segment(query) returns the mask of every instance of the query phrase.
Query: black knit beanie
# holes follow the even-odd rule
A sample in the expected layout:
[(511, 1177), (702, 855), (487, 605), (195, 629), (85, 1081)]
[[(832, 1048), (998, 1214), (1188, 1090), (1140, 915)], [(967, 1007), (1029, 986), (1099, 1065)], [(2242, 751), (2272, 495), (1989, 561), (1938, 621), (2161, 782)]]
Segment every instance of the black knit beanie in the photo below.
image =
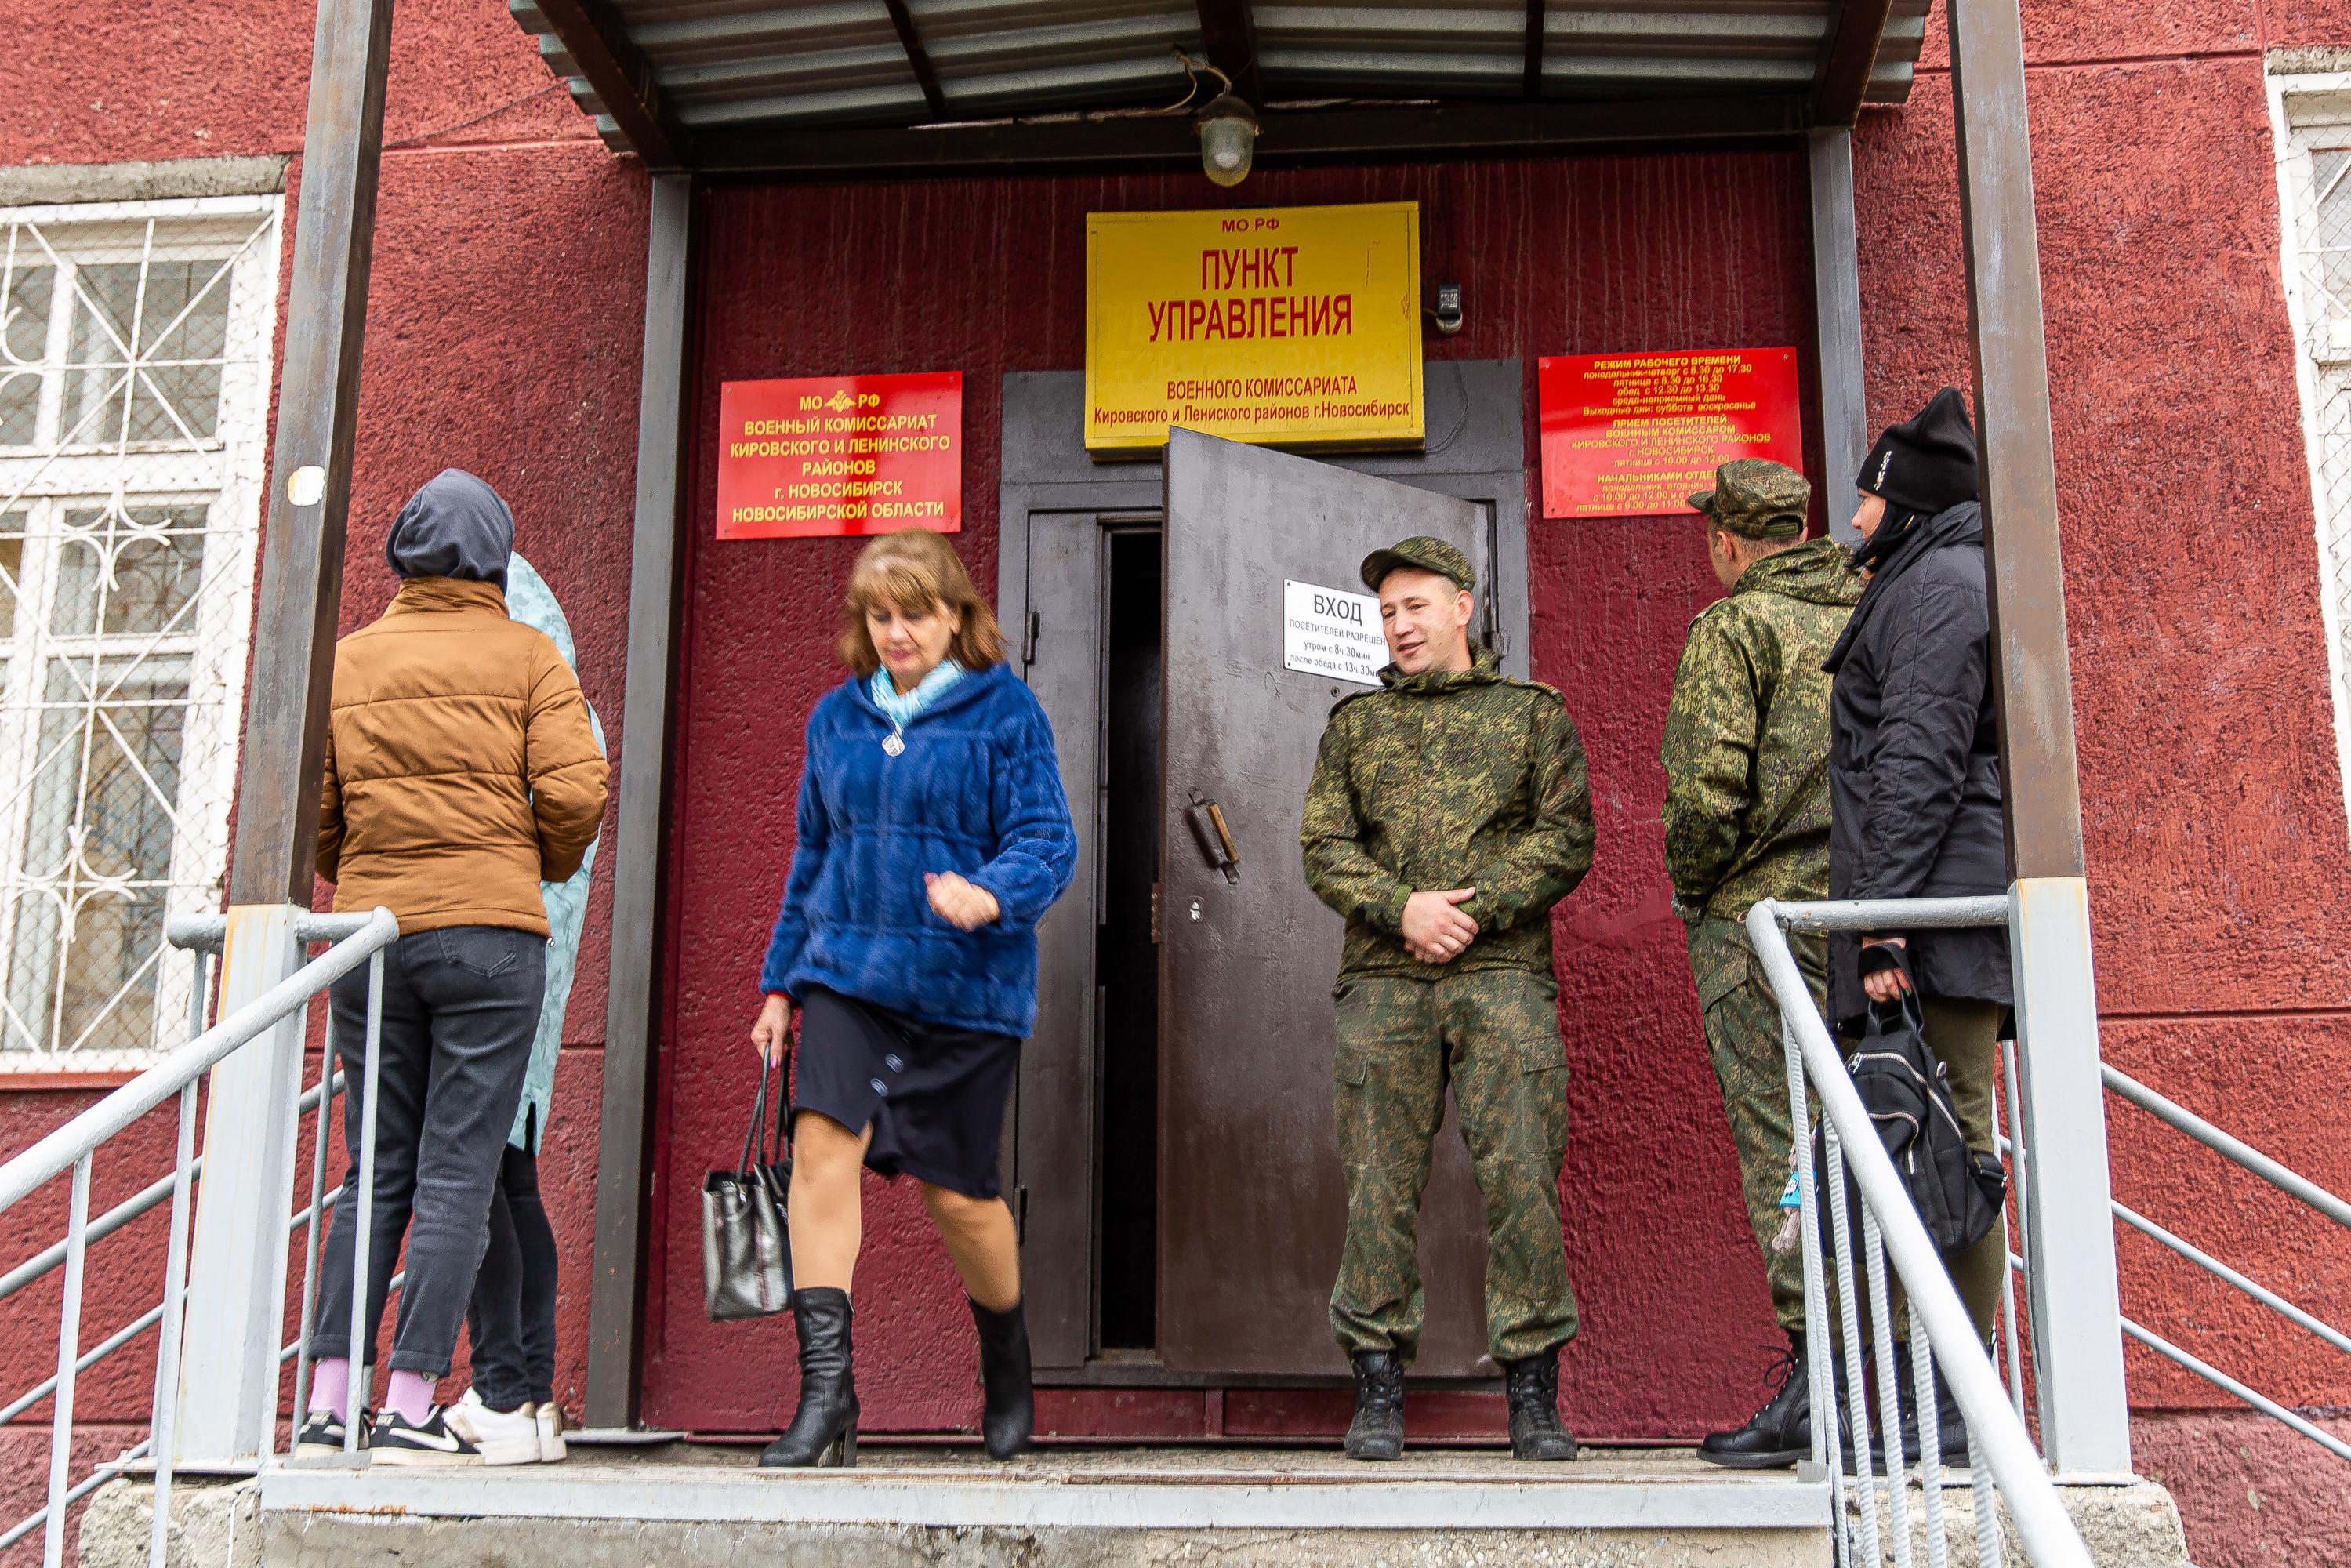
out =
[(1887, 429), (1870, 450), (1856, 482), (1859, 490), (1885, 497), (1892, 506), (1934, 516), (1959, 503), (1979, 498), (1977, 444), (1964, 398), (1956, 388), (1946, 386), (1937, 392), (1919, 415)]

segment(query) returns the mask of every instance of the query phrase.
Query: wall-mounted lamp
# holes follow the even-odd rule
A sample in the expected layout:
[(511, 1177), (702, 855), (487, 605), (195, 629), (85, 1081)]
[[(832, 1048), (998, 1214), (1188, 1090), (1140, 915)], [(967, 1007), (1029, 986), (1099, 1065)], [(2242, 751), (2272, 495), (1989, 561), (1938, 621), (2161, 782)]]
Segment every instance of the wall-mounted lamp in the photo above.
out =
[(1434, 304), (1426, 310), (1437, 332), (1440, 335), (1449, 337), (1458, 333), (1464, 324), (1462, 287), (1457, 281), (1441, 280), (1435, 287)]
[(1246, 178), (1252, 167), (1254, 141), (1261, 126), (1249, 102), (1228, 90), (1215, 98), (1203, 109), (1196, 122), (1204, 171), (1210, 181), (1222, 188), (1237, 185)]

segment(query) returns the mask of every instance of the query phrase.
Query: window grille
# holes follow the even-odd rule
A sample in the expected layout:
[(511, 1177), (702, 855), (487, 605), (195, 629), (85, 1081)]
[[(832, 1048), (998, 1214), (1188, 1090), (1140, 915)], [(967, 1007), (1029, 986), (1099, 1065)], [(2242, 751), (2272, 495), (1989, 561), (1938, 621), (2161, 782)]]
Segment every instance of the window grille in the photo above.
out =
[(0, 209), (0, 1072), (142, 1067), (183, 1035), (192, 965), (162, 940), (166, 916), (219, 907), (247, 653), (276, 305), (280, 197), (264, 196)]

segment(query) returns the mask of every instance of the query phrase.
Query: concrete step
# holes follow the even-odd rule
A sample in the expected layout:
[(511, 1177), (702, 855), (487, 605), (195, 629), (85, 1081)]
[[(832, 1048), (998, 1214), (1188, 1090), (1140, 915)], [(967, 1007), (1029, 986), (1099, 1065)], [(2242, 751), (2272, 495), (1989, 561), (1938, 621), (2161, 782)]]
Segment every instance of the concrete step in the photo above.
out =
[[(1218, 1448), (1048, 1450), (1000, 1467), (968, 1450), (866, 1445), (855, 1472), (760, 1472), (752, 1450), (579, 1451), (566, 1465), (505, 1469), (269, 1469), (239, 1501), (258, 1552), (228, 1568), (340, 1568), (399, 1560), (456, 1568), (732, 1568), (754, 1563), (794, 1568), (1149, 1568), (1186, 1562), (1238, 1568), (1370, 1564), (1413, 1568), (1524, 1563), (1566, 1568), (1817, 1568), (1830, 1560), (1826, 1483), (1785, 1473), (1747, 1476), (1700, 1465), (1686, 1451), (1596, 1451), (1570, 1466), (1523, 1466), (1489, 1451), (1416, 1454), (1398, 1465), (1360, 1466), (1331, 1452)], [(80, 1560), (90, 1568), (144, 1562), (147, 1509), (136, 1492), (94, 1503)]]
[[(1729, 1472), (1699, 1464), (1687, 1450), (1591, 1450), (1573, 1466), (1523, 1466), (1492, 1451), (1422, 1452), (1393, 1466), (1360, 1466), (1329, 1451), (1205, 1448), (1045, 1450), (999, 1467), (967, 1448), (920, 1448), (867, 1443), (856, 1471), (758, 1471), (754, 1449), (678, 1443), (640, 1449), (576, 1448), (571, 1462), (553, 1467), (419, 1469), (276, 1467), (229, 1486), (183, 1480), (174, 1490), (172, 1564), (213, 1568), (360, 1568), (393, 1561), (451, 1568), (1300, 1568), (1360, 1564), (1380, 1568), (1823, 1568), (1833, 1560), (1828, 1484), (1810, 1474)], [(2161, 1488), (2143, 1483), (2063, 1489), (2101, 1568), (2185, 1568), (2178, 1519)], [(124, 1479), (98, 1494), (81, 1525), (83, 1568), (137, 1568), (147, 1562), (149, 1488)], [(1943, 1496), (1953, 1523), (1953, 1568), (1973, 1568), (1970, 1491), (1954, 1485)], [(2007, 1562), (2025, 1561), (2010, 1533)]]

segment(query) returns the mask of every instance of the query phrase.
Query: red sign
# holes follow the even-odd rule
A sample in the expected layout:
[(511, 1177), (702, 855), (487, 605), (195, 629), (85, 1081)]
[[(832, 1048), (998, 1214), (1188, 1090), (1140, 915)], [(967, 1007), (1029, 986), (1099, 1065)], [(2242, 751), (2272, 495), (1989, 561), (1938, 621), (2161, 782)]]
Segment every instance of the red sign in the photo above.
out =
[(942, 532), (959, 531), (961, 499), (961, 372), (950, 371), (725, 382), (721, 393), (716, 530), (720, 539), (878, 534), (914, 526)]
[(1689, 512), (1688, 495), (1711, 488), (1717, 465), (1741, 457), (1767, 458), (1803, 470), (1796, 355), (1792, 348), (1543, 357), (1538, 364), (1544, 517), (1644, 516)]

